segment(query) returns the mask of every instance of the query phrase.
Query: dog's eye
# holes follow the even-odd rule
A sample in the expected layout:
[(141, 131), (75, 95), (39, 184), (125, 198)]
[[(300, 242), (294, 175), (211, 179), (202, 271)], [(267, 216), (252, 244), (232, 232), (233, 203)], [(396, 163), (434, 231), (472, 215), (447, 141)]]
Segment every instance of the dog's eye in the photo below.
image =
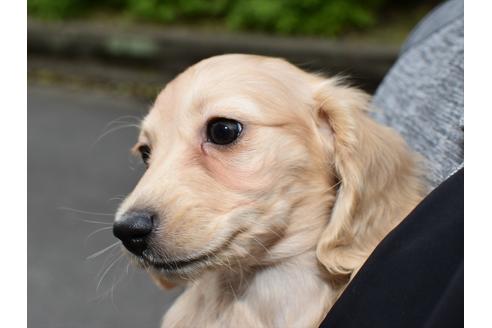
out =
[(142, 160), (144, 163), (144, 164), (148, 166), (149, 159), (151, 154), (151, 150), (149, 146), (147, 145), (142, 145), (138, 147), (138, 151), (140, 152)]
[(240, 122), (231, 119), (221, 118), (216, 118), (208, 123), (207, 128), (207, 137), (209, 141), (215, 144), (220, 145), (225, 145), (233, 143), (237, 139), (241, 133), (243, 128)]

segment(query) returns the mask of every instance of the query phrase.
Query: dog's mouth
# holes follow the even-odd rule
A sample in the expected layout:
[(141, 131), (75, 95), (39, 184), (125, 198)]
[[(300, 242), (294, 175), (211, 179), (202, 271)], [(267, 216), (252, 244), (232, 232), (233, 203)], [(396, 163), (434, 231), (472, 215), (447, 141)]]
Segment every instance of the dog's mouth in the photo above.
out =
[(227, 249), (228, 244), (224, 244), (219, 247), (203, 252), (180, 258), (157, 256), (153, 251), (144, 251), (141, 256), (134, 257), (139, 265), (147, 269), (151, 269), (168, 275), (181, 274), (191, 274), (199, 272), (205, 268), (211, 267), (219, 263), (218, 259), (221, 253)]
[(202, 269), (219, 265), (223, 262), (219, 258), (229, 247), (236, 236), (242, 232), (242, 230), (237, 230), (229, 236), (224, 243), (212, 249), (183, 258), (177, 258), (157, 256), (155, 252), (148, 250), (144, 251), (141, 256), (134, 256), (134, 258), (139, 265), (145, 268), (150, 269), (171, 275), (176, 274), (191, 274), (202, 271)]
[(167, 260), (168, 261), (161, 260), (157, 260), (148, 256), (143, 255), (138, 261), (146, 267), (150, 267), (156, 270), (160, 271), (171, 272), (180, 271), (189, 268), (193, 266), (204, 265), (213, 254), (205, 254), (202, 255), (185, 259)]

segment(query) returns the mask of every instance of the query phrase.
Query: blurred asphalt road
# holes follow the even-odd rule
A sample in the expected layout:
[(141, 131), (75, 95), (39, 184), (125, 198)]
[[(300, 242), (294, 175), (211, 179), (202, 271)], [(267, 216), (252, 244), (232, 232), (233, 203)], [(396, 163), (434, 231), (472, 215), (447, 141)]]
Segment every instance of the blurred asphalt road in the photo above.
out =
[[(85, 260), (88, 256), (115, 242), (110, 226), (112, 215), (119, 202), (118, 198), (129, 192), (144, 170), (138, 160), (131, 159), (128, 151), (136, 137), (136, 129), (126, 128), (109, 133), (96, 143), (108, 123), (125, 115), (141, 117), (150, 105), (127, 98), (119, 98), (92, 91), (73, 91), (59, 87), (36, 86), (31, 84), (28, 88), (28, 327), (38, 328), (105, 327), (158, 328), (163, 314), (180, 290), (164, 292), (157, 289), (146, 274), (132, 267), (127, 268), (128, 261), (124, 257), (112, 265), (121, 253), (118, 246), (93, 259)], [(62, 208), (102, 213), (109, 215), (84, 214)], [(106, 229), (89, 236), (93, 231), (106, 227)], [(125, 117), (121, 121), (131, 122), (131, 118)], [(103, 223), (91, 223), (86, 221), (99, 221)]]

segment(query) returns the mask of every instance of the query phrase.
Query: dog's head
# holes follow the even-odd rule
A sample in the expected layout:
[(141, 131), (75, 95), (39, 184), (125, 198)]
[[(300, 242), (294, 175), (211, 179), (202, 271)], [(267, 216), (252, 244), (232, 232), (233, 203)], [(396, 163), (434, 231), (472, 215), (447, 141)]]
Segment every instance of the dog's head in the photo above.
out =
[(335, 79), (328, 79), (302, 71), (284, 60), (250, 55), (224, 55), (205, 60), (191, 67), (166, 86), (142, 123), (140, 137), (133, 150), (141, 155), (148, 168), (134, 190), (122, 204), (117, 214), (114, 229), (115, 234), (143, 266), (172, 280), (193, 277), (206, 270), (224, 270), (265, 265), (316, 248), (320, 262), (332, 273), (349, 273), (352, 259), (340, 254), (368, 224), (378, 226), (375, 222), (357, 222), (356, 213), (375, 206), (371, 203), (378, 194), (382, 199), (397, 175), (410, 174), (413, 161), (401, 139), (391, 131), (374, 123), (364, 112), (368, 106), (369, 97), (359, 90), (344, 86)]

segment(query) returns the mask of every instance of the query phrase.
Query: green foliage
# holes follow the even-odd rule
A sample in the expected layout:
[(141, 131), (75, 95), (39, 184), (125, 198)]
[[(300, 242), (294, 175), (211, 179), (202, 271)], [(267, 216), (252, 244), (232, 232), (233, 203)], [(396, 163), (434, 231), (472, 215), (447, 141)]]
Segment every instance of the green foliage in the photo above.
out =
[(56, 19), (75, 16), (83, 9), (83, 1), (71, 0), (28, 0), (27, 4), (28, 6), (28, 13), (38, 16), (42, 18), (49, 18)]
[(184, 22), (198, 22), (201, 20), (221, 20), (225, 14), (226, 8), (231, 1), (229, 0), (176, 0), (172, 1), (160, 0), (126, 0), (126, 7), (128, 12), (136, 17), (165, 23)]
[(363, 1), (353, 0), (306, 0), (302, 1), (290, 0), (272, 0), (268, 1), (258, 0), (243, 1), (236, 1), (227, 17), (228, 25), (239, 30), (243, 28), (276, 32), (290, 34), (335, 35), (347, 29), (371, 27), (376, 21), (376, 12), (384, 1), (376, 0)]
[(186, 23), (190, 24), (212, 23), (226, 26), (236, 30), (245, 30), (262, 31), (285, 34), (328, 35), (337, 35), (348, 30), (367, 28), (373, 26), (377, 21), (378, 17), (377, 13), (385, 6), (389, 4), (391, 0), (173, 0), (32, 0), (28, 0), (28, 11), (30, 15), (43, 18), (61, 19), (84, 15), (102, 9), (108, 9), (122, 13), (141, 20), (165, 23)]
[(95, 10), (104, 9), (123, 10), (125, 9), (127, 0), (28, 0), (27, 3), (28, 14), (36, 17), (48, 19), (60, 19), (71, 18), (81, 16)]

